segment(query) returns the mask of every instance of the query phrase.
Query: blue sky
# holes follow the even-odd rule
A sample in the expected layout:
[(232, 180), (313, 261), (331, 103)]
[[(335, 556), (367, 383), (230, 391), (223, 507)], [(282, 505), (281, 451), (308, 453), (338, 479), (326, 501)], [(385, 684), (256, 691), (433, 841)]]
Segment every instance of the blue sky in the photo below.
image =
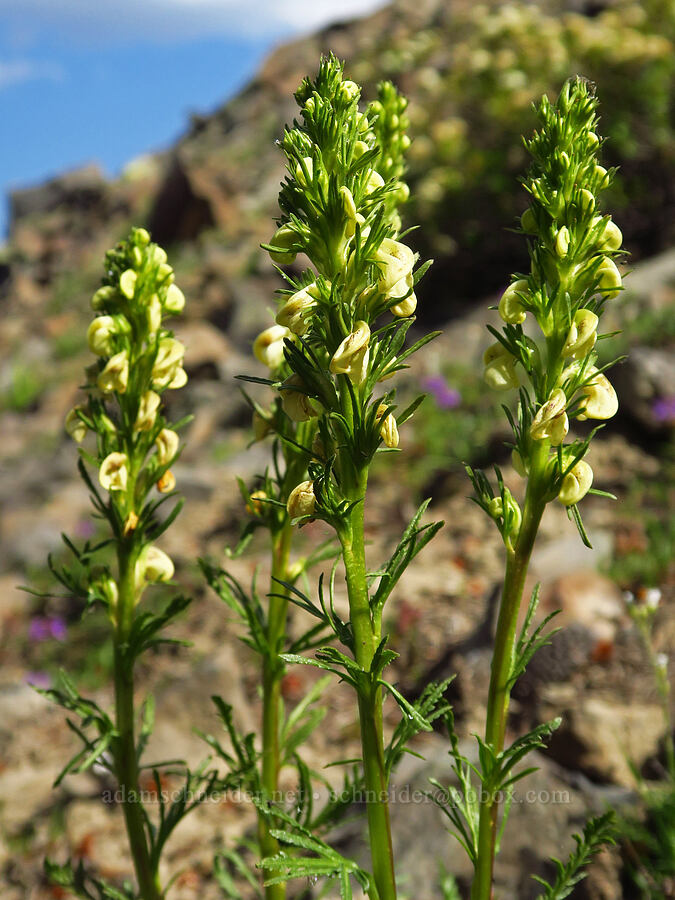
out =
[(0, 143), (0, 242), (7, 230), (7, 192), (13, 188), (32, 185), (58, 173), (89, 162), (97, 162), (112, 176), (135, 156), (170, 145), (185, 129), (189, 113), (210, 111), (244, 84), (270, 49), (283, 40), (332, 21), (363, 14), (382, 4), (380, 0), (205, 0), (0, 0), (0, 119), (4, 131)]

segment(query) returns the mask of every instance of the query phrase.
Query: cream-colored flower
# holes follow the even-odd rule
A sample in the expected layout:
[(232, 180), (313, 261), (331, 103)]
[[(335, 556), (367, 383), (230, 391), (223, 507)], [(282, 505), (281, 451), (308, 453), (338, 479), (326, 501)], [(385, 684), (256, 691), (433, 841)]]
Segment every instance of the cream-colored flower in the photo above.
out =
[(272, 370), (278, 369), (284, 361), (284, 339), (291, 337), (291, 332), (287, 327), (280, 325), (274, 325), (261, 332), (255, 340), (253, 344), (253, 351), (254, 355), (258, 361), (266, 365)]
[[(601, 231), (598, 241), (598, 247), (602, 252), (618, 251), (622, 245), (623, 239), (622, 233), (618, 226), (608, 217), (604, 219), (605, 225)], [(597, 216), (593, 218), (591, 225), (594, 227), (603, 221), (603, 217)]]
[(152, 428), (156, 420), (157, 413), (161, 400), (160, 396), (153, 391), (146, 391), (141, 397), (138, 412), (134, 426), (136, 431), (147, 431)]
[(170, 464), (175, 457), (179, 446), (179, 436), (175, 431), (165, 428), (163, 428), (158, 435), (155, 442), (159, 464), (163, 466)]
[(597, 339), (597, 328), (599, 321), (598, 316), (590, 310), (583, 308), (576, 312), (569, 332), (562, 349), (562, 354), (564, 358), (584, 359), (593, 348)]
[(162, 306), (158, 294), (153, 294), (150, 299), (146, 311), (146, 317), (148, 326), (148, 330), (153, 336), (160, 329), (162, 320)]
[(304, 481), (297, 485), (290, 494), (287, 503), (287, 512), (292, 519), (296, 518), (313, 515), (316, 505), (316, 498), (314, 492), (313, 481)]
[(156, 484), (157, 490), (161, 493), (169, 493), (175, 489), (176, 485), (176, 478), (170, 470), (166, 470), (159, 479)]
[(411, 276), (415, 258), (413, 252), (407, 245), (389, 238), (385, 238), (376, 252), (375, 257), (380, 273), (378, 284), (379, 290), (386, 296), (402, 296), (405, 292), (391, 294), (393, 287), (398, 286)]
[(178, 286), (171, 283), (167, 289), (164, 307), (167, 312), (173, 314), (179, 314), (184, 309), (185, 303), (185, 296)]
[(334, 374), (346, 374), (352, 382), (358, 385), (362, 383), (367, 375), (369, 356), (370, 329), (366, 321), (356, 321), (354, 325), (354, 330), (344, 338), (335, 352), (329, 365), (330, 372)]
[(118, 333), (118, 326), (116, 321), (112, 316), (104, 315), (95, 318), (90, 324), (87, 333), (87, 340), (88, 346), (91, 352), (99, 356), (108, 356), (112, 354), (114, 349), (113, 337)]
[(85, 408), (79, 405), (69, 411), (65, 419), (65, 429), (69, 436), (78, 443), (82, 441), (86, 435), (87, 431), (87, 427), (80, 417), (79, 412)]
[(128, 458), (125, 453), (113, 452), (106, 457), (101, 464), (99, 471), (99, 481), (102, 487), (109, 492), (126, 490), (128, 477)]
[(280, 388), (282, 407), (289, 418), (296, 422), (303, 422), (319, 415), (308, 396), (304, 392), (305, 386), (299, 376), (294, 374), (285, 380)]
[(343, 210), (348, 220), (356, 220), (357, 210), (351, 189), (343, 185), (338, 191), (342, 201)]
[(172, 267), (168, 263), (164, 262), (159, 265), (157, 269), (157, 280), (160, 282), (167, 282), (169, 285), (173, 283), (175, 279), (175, 274)]
[(132, 299), (134, 295), (137, 278), (137, 273), (131, 269), (126, 269), (121, 275), (119, 284), (121, 293), (128, 299)]
[(528, 281), (525, 279), (519, 279), (511, 284), (504, 292), (499, 302), (498, 310), (501, 317), (505, 322), (512, 324), (520, 324), (526, 320), (526, 311), (523, 302), (523, 297), (529, 295), (528, 288)]
[(516, 360), (500, 342), (495, 342), (487, 348), (483, 356), (483, 361), (485, 365), (484, 380), (493, 390), (502, 391), (519, 387), (518, 375), (515, 369)]
[(570, 244), (570, 234), (568, 229), (566, 226), (562, 226), (557, 233), (555, 243), (555, 249), (558, 257), (563, 258), (567, 256)]
[(599, 278), (599, 289), (607, 299), (612, 299), (619, 295), (622, 284), (622, 279), (619, 271), (612, 259), (604, 258), (597, 271)]
[(148, 545), (142, 551), (136, 563), (135, 570), (135, 583), (138, 590), (146, 583), (169, 582), (174, 575), (174, 567), (172, 560), (164, 551), (153, 545)]
[(380, 434), (386, 447), (391, 448), (396, 448), (399, 444), (399, 434), (396, 420), (394, 416), (391, 412), (384, 416), (387, 406), (384, 404), (380, 404), (376, 414), (376, 422), (380, 422)]
[(605, 375), (597, 371), (594, 366), (588, 372), (594, 376), (581, 388), (581, 392), (584, 397), (581, 413), (576, 417), (580, 420), (591, 419), (605, 420), (613, 417), (618, 409), (618, 400), (615, 390)]
[(91, 300), (92, 309), (99, 310), (103, 308), (115, 297), (116, 291), (112, 286), (101, 286), (94, 294)]
[(317, 302), (313, 295), (317, 289), (316, 281), (291, 295), (279, 309), (275, 320), (278, 325), (286, 328), (296, 335), (304, 335), (309, 329), (309, 320)]
[(123, 393), (127, 390), (129, 371), (129, 360), (127, 351), (124, 350), (111, 357), (102, 372), (98, 375), (97, 382), (98, 389), (105, 393)]
[[(417, 305), (417, 299), (414, 292), (412, 292), (400, 302), (390, 307), (390, 311), (397, 317), (408, 317), (415, 312)], [(405, 280), (405, 286), (407, 290), (412, 286), (412, 275), (410, 278)], [(397, 286), (392, 289), (392, 295), (396, 296), (396, 290)]]
[[(152, 371), (153, 388), (174, 387), (172, 383), (181, 369), (185, 348), (181, 342), (173, 338), (163, 338), (159, 344)], [(176, 383), (177, 387), (182, 385)]]
[(178, 389), (184, 387), (188, 380), (187, 374), (185, 370), (181, 365), (176, 370), (174, 375), (168, 385), (168, 389)]
[(591, 466), (583, 460), (579, 460), (576, 464), (564, 477), (561, 486), (557, 499), (565, 506), (570, 506), (577, 503), (585, 496), (592, 485), (593, 479), (593, 472)]
[(567, 399), (564, 391), (558, 388), (553, 391), (548, 399), (538, 411), (530, 427), (530, 435), (535, 440), (541, 440), (548, 439), (554, 447), (561, 444), (569, 430), (569, 423), (566, 411)]
[(590, 213), (595, 207), (595, 197), (592, 192), (586, 189), (581, 189), (579, 192), (578, 201), (578, 205), (582, 213)]

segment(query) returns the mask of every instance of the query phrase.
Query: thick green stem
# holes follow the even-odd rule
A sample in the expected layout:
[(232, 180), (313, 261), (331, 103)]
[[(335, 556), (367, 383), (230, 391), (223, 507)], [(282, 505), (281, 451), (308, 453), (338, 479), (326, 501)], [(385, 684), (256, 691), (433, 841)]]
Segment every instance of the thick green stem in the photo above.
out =
[(158, 874), (151, 861), (148, 845), (139, 782), (139, 770), (136, 750), (135, 731), (133, 665), (127, 651), (127, 643), (131, 628), (136, 597), (134, 578), (135, 558), (127, 548), (121, 546), (118, 553), (119, 565), (119, 589), (114, 649), (115, 712), (118, 736), (113, 745), (115, 768), (122, 798), (122, 803), (130, 849), (133, 859), (141, 900), (162, 900), (163, 894)]
[[(287, 581), (292, 530), (290, 520), (285, 522), (283, 528), (272, 535), (272, 578), (269, 604), (267, 633), (269, 652), (263, 663), (262, 759), (261, 784), (268, 799), (275, 800), (278, 789), (278, 779), (281, 761), (279, 739), (280, 729), (279, 714), (281, 699), (281, 683), (285, 669), (279, 655), (283, 650), (288, 604), (287, 593), (277, 580)], [(278, 841), (270, 834), (270, 821), (260, 814), (257, 822), (260, 851), (263, 858), (275, 855), (279, 849)], [(286, 893), (285, 884), (276, 884), (265, 887), (265, 894), (268, 900), (283, 900)]]
[[(387, 777), (384, 758), (382, 707), (383, 703), (382, 688), (372, 685), (366, 686), (364, 678), (364, 687), (359, 690), (358, 700), (370, 846), (374, 881), (379, 900), (396, 900), (396, 887), (389, 810)], [(350, 514), (349, 526), (339, 533), (345, 566), (356, 661), (364, 672), (369, 672), (373, 657), (381, 638), (379, 627), (372, 619), (367, 586), (364, 541), (364, 499), (367, 482), (367, 468), (359, 472), (350, 500), (360, 500)]]
[[(510, 681), (517, 634), (517, 624), (530, 557), (546, 502), (542, 483), (549, 449), (548, 442), (542, 441), (534, 449), (523, 512), (522, 522), (515, 547), (507, 550), (507, 560), (492, 660), (485, 733), (485, 741), (497, 754), (503, 751), (511, 691)], [(484, 787), (481, 792), (478, 843), (478, 856), (471, 896), (472, 900), (491, 900), (500, 798)]]

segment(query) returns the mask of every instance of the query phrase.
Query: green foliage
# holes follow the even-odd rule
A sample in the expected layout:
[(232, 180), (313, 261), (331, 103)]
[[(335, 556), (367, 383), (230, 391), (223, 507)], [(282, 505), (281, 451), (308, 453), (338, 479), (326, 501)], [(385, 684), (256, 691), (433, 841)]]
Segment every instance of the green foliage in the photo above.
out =
[(572, 835), (576, 845), (565, 864), (556, 858), (551, 859), (556, 869), (556, 877), (554, 882), (550, 883), (537, 876), (532, 877), (546, 888), (543, 893), (539, 895), (539, 900), (562, 900), (570, 895), (577, 883), (585, 878), (587, 874), (584, 870), (593, 857), (603, 846), (614, 843), (615, 825), (613, 812), (608, 812), (600, 816), (591, 819), (586, 823), (582, 835), (576, 834)]
[(641, 797), (645, 810), (640, 816), (620, 817), (618, 824), (618, 836), (623, 847), (624, 868), (628, 877), (638, 891), (640, 900), (667, 900), (672, 894), (672, 879), (675, 872), (675, 786), (671, 781), (641, 790)]
[(30, 410), (36, 403), (44, 392), (46, 385), (44, 380), (34, 366), (17, 363), (12, 368), (8, 385), (4, 388), (0, 397), (0, 408), (17, 412), (24, 412)]

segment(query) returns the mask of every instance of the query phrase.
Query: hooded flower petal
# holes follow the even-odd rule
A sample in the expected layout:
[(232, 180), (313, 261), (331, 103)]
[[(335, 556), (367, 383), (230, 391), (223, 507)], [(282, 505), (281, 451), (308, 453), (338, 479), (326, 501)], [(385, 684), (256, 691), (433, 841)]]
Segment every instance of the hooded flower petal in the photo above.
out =
[(549, 440), (554, 447), (561, 444), (569, 429), (569, 424), (566, 412), (567, 399), (565, 393), (562, 389), (555, 389), (551, 394), (547, 402), (542, 405), (535, 416), (530, 428), (530, 435), (535, 440)]
[(266, 329), (258, 335), (253, 344), (253, 351), (254, 355), (258, 361), (267, 366), (272, 370), (278, 369), (284, 361), (284, 339), (291, 337), (291, 332), (287, 327), (277, 324)]
[(558, 499), (563, 505), (568, 506), (578, 503), (586, 494), (592, 485), (593, 479), (593, 472), (591, 466), (583, 460), (579, 460), (576, 464), (564, 477), (562, 483), (558, 496)]
[(100, 467), (99, 474), (99, 481), (102, 487), (109, 492), (126, 490), (128, 477), (128, 458), (126, 454), (118, 452), (113, 452), (104, 459)]
[(314, 513), (316, 505), (316, 498), (314, 492), (313, 481), (303, 481), (294, 488), (290, 494), (287, 503), (287, 509), (288, 513), (291, 518), (298, 518), (304, 516), (310, 516)]

